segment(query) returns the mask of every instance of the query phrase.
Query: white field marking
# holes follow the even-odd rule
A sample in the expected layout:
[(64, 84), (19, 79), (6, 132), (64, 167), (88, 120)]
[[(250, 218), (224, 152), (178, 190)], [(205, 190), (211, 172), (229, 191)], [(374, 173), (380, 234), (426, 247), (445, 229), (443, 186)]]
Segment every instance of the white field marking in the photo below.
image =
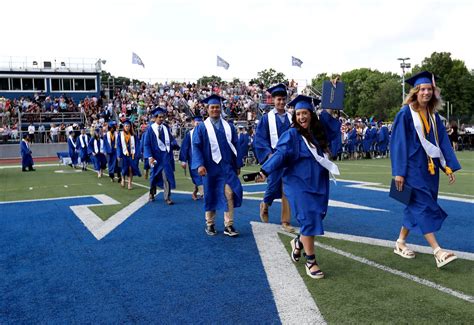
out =
[[(348, 180), (344, 180), (338, 179), (338, 181), (342, 182), (346, 182), (357, 183), (355, 184), (349, 185), (345, 185), (345, 187), (356, 188), (374, 190), (374, 191), (389, 192), (389, 188), (374, 187), (375, 185), (380, 187), (381, 183), (368, 182), (358, 181)], [(474, 199), (469, 199), (456, 197), (442, 195), (437, 198), (453, 201), (468, 203), (474, 203)], [(458, 194), (452, 193), (450, 194), (454, 195)]]
[[(474, 195), (466, 194), (455, 193), (449, 192), (443, 192), (439, 191), (438, 193), (442, 194), (446, 194), (456, 196), (473, 197), (474, 197)], [(375, 187), (376, 186), (382, 188), (390, 188), (390, 186), (378, 183), (373, 183)]]
[(279, 239), (274, 225), (265, 224), (257, 222), (251, 222), (252, 229), (262, 263), (264, 267), (270, 287), (272, 291), (280, 319), (282, 324), (326, 324), (326, 323), (317, 306), (315, 300), (309, 292), (303, 280), (289, 257), (285, 247)]
[(33, 190), (33, 187), (29, 187), (29, 190)]
[[(73, 196), (59, 197), (52, 198), (34, 199), (25, 200), (5, 201), (0, 201), (0, 205), (2, 204), (21, 203), (33, 202), (42, 201), (46, 201), (63, 200), (81, 198), (87, 198), (94, 197), (95, 199), (95, 195), (81, 195), (77, 196)], [(96, 199), (100, 200), (97, 198), (96, 198)]]
[(75, 169), (71, 170), (56, 170), (53, 172), (58, 173), (63, 173), (67, 174), (78, 173), (82, 173), (82, 170), (78, 170)]
[(145, 205), (148, 201), (148, 193), (145, 193), (136, 200), (123, 208), (105, 221), (98, 217), (90, 208), (92, 206), (98, 206), (120, 204), (120, 203), (106, 195), (95, 195), (93, 196), (101, 202), (100, 204), (91, 204), (72, 206), (70, 208), (83, 223), (86, 227), (94, 236), (97, 240), (101, 240), (103, 238), (126, 220), (135, 212)]
[(359, 262), (376, 268), (381, 270), (401, 277), (415, 282), (437, 290), (468, 302), (474, 303), (474, 297), (463, 293), (440, 285), (433, 282), (402, 271), (397, 270), (361, 257), (355, 255), (321, 243), (315, 241), (315, 246), (317, 246), (335, 253)]
[[(60, 166), (56, 163), (53, 163), (49, 164), (34, 164), (33, 166), (34, 168), (39, 167), (49, 167)], [(21, 165), (9, 165), (7, 166), (0, 166), (0, 169), (7, 169), (20, 168), (23, 166)]]
[[(333, 200), (329, 200), (328, 205), (328, 206), (346, 208), (351, 209), (362, 210), (373, 211), (388, 212), (388, 210), (369, 207), (340, 201)], [(259, 197), (243, 196), (243, 199), (256, 200), (262, 201), (261, 200), (263, 199)], [(281, 202), (281, 199), (275, 199), (274, 202)], [(254, 192), (250, 192), (252, 193), (247, 193), (250, 194), (257, 194)]]

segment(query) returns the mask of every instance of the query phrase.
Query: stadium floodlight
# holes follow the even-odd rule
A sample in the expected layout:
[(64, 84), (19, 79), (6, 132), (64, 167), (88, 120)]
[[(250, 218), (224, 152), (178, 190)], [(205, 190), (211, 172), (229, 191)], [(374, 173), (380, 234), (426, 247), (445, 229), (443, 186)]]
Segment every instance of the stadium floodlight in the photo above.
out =
[(400, 64), (401, 69), (402, 67), (402, 104), (405, 98), (405, 69), (409, 69), (411, 66), (412, 65), (408, 62), (404, 62), (410, 60), (409, 56), (404, 58), (397, 58), (397, 60), (402, 61)]

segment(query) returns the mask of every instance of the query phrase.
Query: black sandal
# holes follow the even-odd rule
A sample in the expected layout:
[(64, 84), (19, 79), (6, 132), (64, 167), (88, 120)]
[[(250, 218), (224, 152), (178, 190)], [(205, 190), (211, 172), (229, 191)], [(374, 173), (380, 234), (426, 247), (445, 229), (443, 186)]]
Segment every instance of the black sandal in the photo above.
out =
[(320, 279), (324, 278), (324, 274), (322, 270), (312, 271), (311, 270), (312, 267), (315, 266), (319, 266), (316, 260), (314, 255), (310, 256), (305, 255), (306, 259), (307, 257), (307, 262), (305, 263), (305, 267), (307, 275), (312, 278), (315, 279)]
[[(303, 249), (301, 241), (300, 242), (299, 237), (296, 237), (290, 241), (291, 246), (292, 248), (291, 257), (292, 261), (296, 263), (297, 262), (300, 260), (301, 256), (301, 250)], [(299, 253), (296, 252), (299, 251)]]

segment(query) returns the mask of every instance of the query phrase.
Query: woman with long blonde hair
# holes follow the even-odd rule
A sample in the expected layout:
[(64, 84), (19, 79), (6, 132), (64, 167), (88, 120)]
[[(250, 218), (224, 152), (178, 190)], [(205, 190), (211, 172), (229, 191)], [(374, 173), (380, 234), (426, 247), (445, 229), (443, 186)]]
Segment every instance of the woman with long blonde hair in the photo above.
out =
[(406, 98), (404, 105), (397, 115), (393, 124), (390, 148), (392, 168), (392, 175), (395, 179), (395, 183), (397, 191), (403, 191), (405, 185), (412, 188), (411, 197), (404, 211), (404, 216), (401, 230), (395, 246), (394, 253), (404, 258), (411, 259), (415, 257), (415, 253), (406, 246), (405, 240), (411, 230), (421, 231), (427, 241), (432, 248), (436, 263), (439, 268), (457, 259), (455, 255), (440, 248), (434, 233), (440, 229), (448, 214), (438, 205), (437, 199), (439, 184), (439, 172), (440, 168), (447, 176), (449, 184), (453, 184), (455, 180), (454, 172), (461, 168), (452, 148), (445, 128), (436, 110), (441, 106), (439, 91), (435, 84), (434, 76), (431, 72), (424, 71), (406, 80), (413, 87)]

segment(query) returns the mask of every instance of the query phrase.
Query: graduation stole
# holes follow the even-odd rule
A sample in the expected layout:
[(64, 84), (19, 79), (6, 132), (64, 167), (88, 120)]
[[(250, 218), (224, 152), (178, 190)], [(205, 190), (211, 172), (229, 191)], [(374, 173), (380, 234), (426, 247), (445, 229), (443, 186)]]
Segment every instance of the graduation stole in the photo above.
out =
[[(99, 140), (95, 138), (94, 139), (94, 152), (96, 153), (103, 152), (104, 150), (103, 145), (104, 143), (102, 138), (99, 138)], [(100, 143), (100, 149), (99, 151), (98, 142)]]
[(24, 139), (21, 140), (25, 143), (25, 144), (28, 149), (30, 148), (29, 145), (29, 143)]
[[(87, 140), (87, 135), (80, 135), (79, 140), (80, 140), (81, 148), (85, 148), (88, 141), (87, 142), (88, 138)], [(85, 137), (85, 141), (84, 139)]]
[(107, 139), (109, 144), (111, 148), (115, 149), (117, 146), (117, 141), (116, 132), (115, 132), (112, 134), (109, 130), (107, 133)]
[(439, 158), (441, 165), (445, 170), (446, 174), (451, 174), (452, 170), (446, 166), (446, 162), (443, 154), (439, 146), (437, 127), (434, 114), (430, 114), (428, 113), (431, 126), (435, 135), (435, 139), (436, 145), (433, 144), (425, 138), (429, 135), (430, 129), (430, 125), (426, 119), (423, 115), (419, 113), (414, 111), (413, 107), (410, 105), (410, 110), (416, 132), (422, 146), (428, 157), (428, 169), (431, 175), (435, 175), (434, 164), (432, 158)]
[[(276, 109), (275, 109), (267, 113), (268, 119), (269, 128), (270, 136), (270, 140), (272, 149), (275, 149), (277, 145), (278, 140), (278, 136), (276, 120), (276, 113), (277, 115)], [(291, 124), (291, 115), (290, 113), (286, 113), (287, 117)]]
[(327, 155), (325, 152), (321, 157), (318, 153), (316, 147), (312, 147), (307, 140), (302, 134), (301, 136), (307, 147), (315, 159), (320, 165), (326, 169), (333, 175), (340, 175), (340, 173), (337, 165), (329, 160)]
[(165, 139), (165, 144), (163, 143), (159, 137), (159, 125), (155, 123), (154, 122), (151, 126), (154, 133), (155, 133), (158, 144), (158, 146), (161, 151), (165, 151), (170, 152), (170, 142), (169, 133), (167, 128), (165, 125), (161, 125), (162, 127)]
[[(212, 157), (213, 161), (217, 164), (221, 161), (222, 157), (215, 131), (210, 118), (209, 117), (205, 120), (204, 125), (205, 125), (210, 144)], [(232, 132), (230, 126), (226, 121), (221, 118), (221, 122), (224, 128), (226, 139), (228, 144), (235, 156), (237, 156), (237, 152), (236, 149), (232, 143)]]
[(190, 144), (191, 150), (191, 155), (193, 151), (192, 141), (193, 135), (195, 128), (194, 128), (190, 130), (189, 133), (190, 137), (190, 141), (191, 145)]
[(69, 136), (69, 139), (74, 148), (75, 150), (76, 148), (76, 142), (74, 141), (72, 136)]
[[(131, 152), (132, 158), (133, 159), (134, 159), (135, 151), (135, 138), (129, 134), (125, 134), (125, 132), (121, 132), (120, 135), (121, 135), (121, 139), (122, 151), (125, 156), (130, 156), (130, 154)], [(127, 147), (127, 143), (130, 143), (130, 153), (129, 152)]]

